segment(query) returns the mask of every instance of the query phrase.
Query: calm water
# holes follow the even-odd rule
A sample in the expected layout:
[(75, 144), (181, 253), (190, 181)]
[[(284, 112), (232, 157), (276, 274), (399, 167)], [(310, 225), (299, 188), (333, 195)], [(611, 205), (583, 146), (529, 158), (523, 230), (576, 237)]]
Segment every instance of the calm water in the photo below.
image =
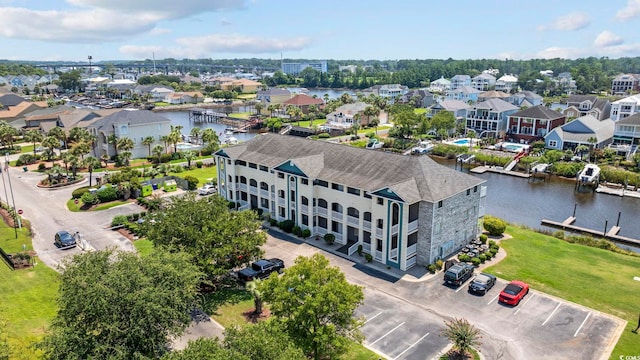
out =
[(345, 92), (352, 96), (355, 96), (355, 92), (351, 90), (345, 90), (323, 89), (315, 89), (293, 88), (287, 88), (290, 92), (298, 94), (303, 93), (309, 96), (314, 96), (315, 94), (318, 98), (323, 99), (325, 94), (328, 94), (330, 100), (338, 98)]
[[(195, 123), (189, 120), (188, 112), (178, 111), (180, 112), (159, 112), (159, 114), (171, 120), (173, 126), (183, 126), (182, 133), (183, 135), (188, 136), (193, 127), (198, 127), (202, 129), (210, 128), (214, 129), (220, 138), (224, 137), (224, 131), (228, 126), (223, 124), (213, 123)], [(249, 140), (255, 136), (255, 133), (237, 133), (232, 136), (242, 142)], [(215, 111), (223, 111), (227, 113), (237, 112), (238, 108), (233, 109), (229, 108), (230, 109), (218, 110)]]

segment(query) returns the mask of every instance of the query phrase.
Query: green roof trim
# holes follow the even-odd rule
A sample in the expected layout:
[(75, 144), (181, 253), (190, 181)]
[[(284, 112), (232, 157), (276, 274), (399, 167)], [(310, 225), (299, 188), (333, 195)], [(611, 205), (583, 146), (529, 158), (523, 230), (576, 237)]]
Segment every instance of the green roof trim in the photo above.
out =
[(295, 175), (306, 177), (309, 177), (299, 168), (290, 160), (289, 160), (274, 168), (276, 169), (275, 170), (288, 173)]
[(398, 195), (394, 192), (388, 188), (383, 188), (385, 189), (378, 190), (372, 193), (374, 195), (387, 198), (396, 201), (404, 202), (404, 199), (403, 199)]
[(222, 156), (228, 158), (230, 157), (225, 153), (223, 149), (218, 150), (215, 154), (215, 155)]

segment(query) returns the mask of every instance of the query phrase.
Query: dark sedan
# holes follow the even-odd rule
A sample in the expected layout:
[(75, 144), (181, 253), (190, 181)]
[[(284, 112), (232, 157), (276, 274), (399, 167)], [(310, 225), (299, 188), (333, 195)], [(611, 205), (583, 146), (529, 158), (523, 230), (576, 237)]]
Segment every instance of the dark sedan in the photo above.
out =
[(67, 231), (60, 231), (55, 234), (55, 238), (54, 241), (56, 245), (60, 248), (68, 248), (76, 246), (76, 240), (74, 236)]
[(482, 273), (473, 279), (469, 286), (469, 292), (484, 295), (495, 285), (496, 281), (496, 277), (490, 274)]

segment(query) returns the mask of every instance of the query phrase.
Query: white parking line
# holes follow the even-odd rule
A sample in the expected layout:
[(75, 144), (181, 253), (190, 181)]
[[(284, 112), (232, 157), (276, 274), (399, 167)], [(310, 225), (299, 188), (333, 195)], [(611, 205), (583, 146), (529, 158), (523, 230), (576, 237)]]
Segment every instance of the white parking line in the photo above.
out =
[(591, 313), (592, 312), (589, 312), (579, 327), (574, 334), (574, 337), (576, 337), (579, 332), (586, 322), (589, 317), (590, 317)]
[(364, 323), (365, 324), (371, 320), (375, 319), (377, 317), (383, 313), (381, 312), (380, 312), (375, 315), (366, 320)]
[(532, 294), (524, 303), (520, 304), (519, 303), (519, 308), (514, 312), (514, 316), (515, 315), (521, 310), (523, 306), (527, 304), (535, 295), (536, 294)]
[(462, 290), (464, 286), (464, 282), (463, 284), (461, 284), (457, 290), (454, 292), (457, 293), (461, 290)]
[(406, 323), (404, 322), (401, 323), (376, 340), (372, 343), (369, 344), (369, 346), (372, 346), (379, 341)]
[(542, 324), (543, 327), (550, 319), (555, 313), (558, 309), (560, 307), (561, 303), (558, 303), (558, 305), (556, 307), (552, 312), (546, 319)]
[(493, 297), (487, 304), (488, 305), (489, 305), (499, 297), (499, 295), (497, 295)]
[(417, 344), (421, 341), (430, 334), (428, 333), (427, 333), (415, 342), (412, 344), (402, 352), (393, 359), (394, 360), (398, 359), (401, 356), (408, 351)]

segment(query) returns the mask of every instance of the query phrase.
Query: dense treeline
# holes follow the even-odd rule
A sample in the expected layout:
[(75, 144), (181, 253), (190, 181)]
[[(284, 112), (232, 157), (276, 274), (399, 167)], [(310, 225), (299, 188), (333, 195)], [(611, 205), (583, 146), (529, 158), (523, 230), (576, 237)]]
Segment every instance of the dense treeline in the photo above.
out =
[(34, 75), (39, 75), (41, 76), (46, 74), (45, 70), (28, 65), (16, 63), (0, 63), (0, 76), (15, 75), (23, 75), (27, 76)]

